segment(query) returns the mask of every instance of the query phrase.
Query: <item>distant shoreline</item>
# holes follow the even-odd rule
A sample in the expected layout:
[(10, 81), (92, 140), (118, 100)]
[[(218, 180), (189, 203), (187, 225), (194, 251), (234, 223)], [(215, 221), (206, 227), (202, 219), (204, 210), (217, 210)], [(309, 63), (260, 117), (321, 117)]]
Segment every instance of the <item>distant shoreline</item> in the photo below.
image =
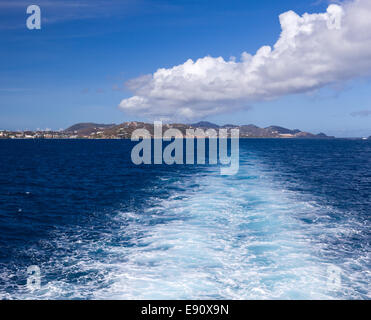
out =
[[(48, 130), (30, 130), (14, 131), (0, 130), (0, 138), (21, 139), (115, 139), (130, 139), (135, 131), (139, 129), (145, 129), (153, 138), (154, 134), (154, 127), (155, 123), (149, 123), (133, 121), (131, 122), (125, 122), (118, 125), (114, 124), (80, 123), (73, 125), (66, 129), (58, 131)], [(293, 130), (278, 126), (270, 126), (265, 128), (261, 128), (253, 124), (245, 125), (237, 125), (229, 124), (221, 126), (207, 121), (202, 121), (197, 123), (192, 124), (172, 123), (174, 124), (161, 123), (161, 127), (164, 132), (170, 129), (175, 129), (185, 137), (188, 132), (192, 132), (189, 136), (210, 136), (207, 131), (211, 132), (221, 130), (229, 132), (234, 129), (239, 129), (239, 135), (240, 139), (253, 138), (307, 139), (309, 138), (318, 139), (330, 139), (336, 137), (328, 136), (323, 133), (315, 134), (297, 129)]]
[[(34, 139), (41, 140), (43, 139), (54, 140), (58, 139), (63, 140), (130, 140), (134, 132), (139, 129), (145, 129), (153, 139), (154, 133), (154, 124), (150, 123), (132, 121), (119, 124), (112, 124), (82, 123), (75, 124), (64, 130), (55, 131), (51, 130), (26, 130), (18, 131), (0, 130), (0, 139), (15, 139), (30, 140)], [(265, 128), (261, 128), (253, 124), (245, 125), (237, 125), (229, 124), (221, 126), (207, 121), (203, 121), (193, 124), (185, 124), (177, 123), (171, 124), (165, 123), (161, 125), (164, 132), (169, 129), (176, 129), (183, 137), (187, 137), (187, 132), (191, 132), (190, 137), (199, 137), (210, 136), (207, 132), (208, 130), (216, 132), (222, 130), (229, 132), (234, 129), (239, 129), (239, 139), (260, 139), (309, 140), (307, 139), (316, 140), (343, 139), (352, 140), (367, 140), (371, 138), (359, 137), (341, 137), (329, 136), (323, 133), (315, 134), (297, 129), (290, 129), (278, 126), (270, 126)]]
[[(324, 141), (333, 140), (355, 140), (370, 141), (370, 138), (350, 137), (333, 137), (323, 138), (307, 137), (309, 138), (301, 137), (286, 138), (284, 137), (240, 137), (239, 140), (326, 140)], [(132, 140), (129, 138), (4, 138), (0, 137), (0, 141), (3, 140), (25, 140), (29, 141), (56, 140), (70, 141), (83, 140), (97, 141), (102, 140), (100, 141), (108, 140), (112, 141), (125, 140)], [(189, 138), (185, 137), (184, 139), (192, 139), (194, 138)], [(154, 140), (154, 138), (152, 137), (149, 139)], [(206, 137), (206, 139), (214, 139), (210, 138)], [(232, 139), (229, 136), (228, 139)], [(196, 138), (198, 137), (193, 137)]]

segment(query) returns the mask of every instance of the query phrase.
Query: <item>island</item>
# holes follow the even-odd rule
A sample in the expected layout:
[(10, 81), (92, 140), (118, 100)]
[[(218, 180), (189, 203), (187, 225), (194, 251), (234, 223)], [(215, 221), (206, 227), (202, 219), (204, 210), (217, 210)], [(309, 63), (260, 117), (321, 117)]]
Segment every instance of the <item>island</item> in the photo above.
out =
[[(0, 130), (0, 139), (130, 139), (133, 132), (137, 129), (147, 129), (153, 136), (153, 124), (143, 122), (131, 121), (118, 124), (79, 123), (71, 126), (64, 130), (55, 131), (51, 130), (21, 131), (14, 131)], [(314, 134), (296, 129), (293, 130), (278, 126), (270, 126), (265, 128), (261, 128), (253, 124), (245, 125), (235, 125), (229, 124), (221, 126), (207, 121), (203, 121), (193, 124), (182, 124), (178, 123), (168, 124), (163, 124), (164, 130), (171, 128), (175, 128), (180, 130), (184, 135), (187, 129), (201, 129), (205, 130), (212, 129), (239, 129), (240, 133), (240, 138), (271, 138), (294, 139), (334, 139), (335, 137), (327, 135), (323, 133)]]

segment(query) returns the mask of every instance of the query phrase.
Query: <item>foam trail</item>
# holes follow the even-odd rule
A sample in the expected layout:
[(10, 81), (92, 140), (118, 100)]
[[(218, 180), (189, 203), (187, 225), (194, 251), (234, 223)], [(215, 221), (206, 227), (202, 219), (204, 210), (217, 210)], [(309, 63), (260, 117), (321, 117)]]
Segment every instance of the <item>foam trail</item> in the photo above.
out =
[(125, 228), (123, 232), (133, 238), (140, 234), (142, 235), (134, 246), (127, 248), (116, 248), (126, 259), (124, 264), (116, 264), (115, 271), (111, 274), (113, 285), (94, 294), (98, 298), (141, 299), (307, 299), (325, 299), (333, 297), (326, 287), (326, 266), (313, 257), (310, 240), (302, 231), (302, 227), (298, 221), (289, 214), (302, 210), (302, 203), (289, 200), (283, 191), (275, 189), (270, 180), (265, 178), (255, 163), (249, 163), (236, 178), (219, 177), (216, 170), (206, 175), (193, 177), (184, 184), (198, 184), (199, 188), (189, 193), (186, 198), (178, 199), (175, 193), (172, 199), (159, 202), (157, 207), (152, 208), (148, 207), (145, 216), (162, 213), (166, 216), (166, 222), (151, 226), (142, 226), (141, 213), (122, 213), (122, 217), (130, 215), (134, 218), (129, 229)]
[[(176, 180), (163, 176), (161, 183), (172, 191), (168, 199), (153, 198), (148, 200), (142, 210), (119, 212), (114, 219), (122, 227), (109, 233), (101, 234), (99, 242), (93, 242), (59, 238), (64, 247), (70, 242), (72, 255), (61, 261), (54, 261), (55, 269), (58, 265), (63, 271), (61, 278), (55, 277), (46, 283), (38, 294), (38, 298), (153, 299), (327, 299), (347, 297), (364, 298), (368, 296), (368, 281), (364, 279), (366, 257), (359, 257), (359, 272), (354, 272), (352, 265), (356, 262), (336, 257), (345, 274), (343, 286), (334, 290), (328, 288), (327, 266), (334, 264), (334, 260), (327, 259), (323, 252), (328, 252), (327, 236), (337, 237), (343, 233), (350, 234), (359, 226), (352, 220), (329, 226), (323, 213), (334, 209), (317, 206), (314, 198), (309, 201), (298, 194), (287, 190), (270, 176), (271, 169), (264, 166), (254, 156), (243, 154), (239, 175), (232, 177), (220, 176), (218, 167), (201, 170)], [(313, 226), (303, 223), (301, 219), (310, 216), (319, 222)], [(128, 240), (125, 246), (115, 243), (117, 238)], [(72, 284), (68, 279), (78, 273), (77, 280)], [(35, 298), (34, 294), (22, 294), (22, 298)]]

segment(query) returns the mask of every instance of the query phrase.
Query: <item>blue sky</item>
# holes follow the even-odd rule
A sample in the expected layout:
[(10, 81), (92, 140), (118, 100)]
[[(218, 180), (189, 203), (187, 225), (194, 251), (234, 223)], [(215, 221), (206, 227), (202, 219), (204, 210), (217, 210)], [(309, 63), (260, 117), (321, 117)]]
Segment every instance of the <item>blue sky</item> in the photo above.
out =
[[(232, 56), (239, 57), (243, 51), (253, 54), (263, 45), (274, 45), (281, 31), (278, 15), (291, 9), (300, 15), (304, 13), (325, 12), (329, 4), (325, 1), (264, 0), (260, 1), (235, 0), (159, 1), (142, 0), (134, 1), (35, 1), (41, 7), (42, 21), (42, 30), (27, 30), (26, 25), (28, 1), (4, 1), (0, 5), (0, 129), (65, 128), (78, 122), (118, 123), (134, 120), (148, 120), (138, 114), (129, 114), (117, 108), (121, 101), (134, 95), (125, 84), (128, 80), (156, 72), (160, 68), (168, 68), (182, 64), (190, 58), (194, 60), (207, 56), (228, 58)], [(268, 101), (249, 103), (246, 108), (209, 116), (205, 119), (218, 123), (255, 124), (259, 126), (277, 125), (315, 132), (323, 132), (340, 136), (371, 136), (371, 89), (370, 78), (363, 77), (332, 86), (326, 86), (316, 91), (287, 95)]]

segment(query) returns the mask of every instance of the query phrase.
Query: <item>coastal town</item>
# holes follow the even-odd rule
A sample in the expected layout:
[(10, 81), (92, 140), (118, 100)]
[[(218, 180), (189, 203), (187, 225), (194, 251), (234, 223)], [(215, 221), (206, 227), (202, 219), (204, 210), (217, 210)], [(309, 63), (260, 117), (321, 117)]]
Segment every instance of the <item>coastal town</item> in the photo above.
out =
[(0, 139), (62, 139), (75, 138), (75, 136), (67, 134), (61, 131), (12, 131), (0, 130)]
[[(32, 130), (16, 131), (0, 130), (0, 139), (130, 139), (133, 132), (137, 129), (147, 129), (153, 137), (153, 124), (133, 121), (131, 122), (125, 122), (119, 125), (113, 124), (79, 123), (72, 126), (66, 129), (62, 129), (57, 131), (48, 129), (31, 131)], [(201, 129), (205, 131), (209, 129), (239, 129), (240, 133), (240, 138), (271, 138), (294, 139), (332, 139), (336, 137), (326, 135), (323, 133), (315, 134), (298, 130), (297, 128), (293, 130), (277, 126), (272, 126), (265, 128), (261, 128), (252, 124), (248, 125), (227, 125), (221, 126), (205, 121), (192, 124), (164, 124), (164, 129), (174, 128), (180, 130), (184, 135), (187, 129)], [(370, 137), (359, 139), (371, 139)]]
[[(32, 130), (16, 131), (0, 130), (0, 139), (130, 139), (133, 132), (137, 129), (146, 129), (153, 134), (153, 124), (133, 121), (131, 122), (125, 122), (119, 125), (113, 124), (79, 123), (72, 126), (64, 130), (57, 131), (48, 129), (31, 131)], [(312, 138), (313, 139), (330, 139), (336, 137), (328, 136), (323, 133), (315, 134), (301, 131), (297, 129), (293, 130), (277, 126), (272, 126), (265, 128), (261, 128), (252, 124), (239, 126), (235, 125), (228, 125), (220, 126), (206, 121), (202, 121), (194, 124), (164, 124), (165, 129), (175, 128), (180, 130), (183, 134), (188, 129), (200, 129), (204, 130), (213, 129), (240, 129), (240, 138), (263, 138), (304, 139)]]
[[(119, 125), (113, 124), (79, 123), (72, 126), (64, 130), (55, 131), (51, 130), (21, 131), (12, 131), (0, 130), (0, 139), (130, 139), (133, 132), (137, 129), (147, 129), (153, 136), (153, 124), (131, 121), (133, 122), (125, 122)], [(260, 128), (254, 125), (244, 125), (240, 126), (232, 125), (227, 125), (221, 126), (208, 122), (204, 121), (193, 124), (164, 124), (164, 129), (174, 128), (180, 130), (184, 135), (187, 129), (200, 129), (204, 130), (213, 129), (240, 129), (240, 138), (332, 138), (322, 133), (318, 134), (314, 134), (297, 130), (292, 130), (277, 126), (273, 126), (266, 128)]]

